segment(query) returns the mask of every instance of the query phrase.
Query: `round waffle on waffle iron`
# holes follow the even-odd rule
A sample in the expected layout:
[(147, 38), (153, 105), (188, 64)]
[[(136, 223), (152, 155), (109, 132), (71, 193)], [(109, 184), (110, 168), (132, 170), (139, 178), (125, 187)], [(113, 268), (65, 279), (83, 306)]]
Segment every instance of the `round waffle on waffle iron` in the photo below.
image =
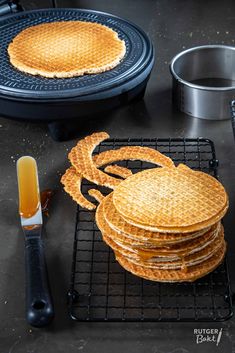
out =
[(119, 38), (117, 33), (107, 26), (92, 22), (78, 21), (61, 21), (57, 22), (46, 23), (26, 28), (15, 37), (8, 47), (8, 52), (11, 64), (21, 71), (34, 75), (39, 75), (51, 78), (56, 77), (61, 78), (77, 76), (88, 74), (100, 73), (111, 69), (118, 65), (125, 54), (125, 42)]

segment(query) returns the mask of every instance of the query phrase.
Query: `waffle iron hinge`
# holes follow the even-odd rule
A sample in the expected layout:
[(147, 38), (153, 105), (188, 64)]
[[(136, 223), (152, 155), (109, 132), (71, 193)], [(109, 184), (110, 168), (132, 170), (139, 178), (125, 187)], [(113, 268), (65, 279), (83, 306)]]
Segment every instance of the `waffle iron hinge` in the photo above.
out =
[(7, 0), (0, 0), (0, 16), (5, 16), (9, 14), (18, 12), (23, 10), (22, 6), (20, 5), (18, 0), (11, 0), (13, 1)]

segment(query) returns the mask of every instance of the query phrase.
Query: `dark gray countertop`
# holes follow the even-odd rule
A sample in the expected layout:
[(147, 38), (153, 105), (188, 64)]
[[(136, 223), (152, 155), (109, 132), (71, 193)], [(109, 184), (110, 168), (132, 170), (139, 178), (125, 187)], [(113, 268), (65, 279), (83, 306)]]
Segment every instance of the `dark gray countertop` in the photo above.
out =
[[(0, 176), (1, 180), (0, 197), (0, 237), (1, 241), (0, 254), (0, 353), (6, 353), (97, 352), (103, 352), (168, 353), (216, 352), (227, 353), (235, 352), (235, 318), (224, 323), (204, 324), (196, 323), (178, 324), (74, 324), (68, 317), (66, 309), (66, 292), (68, 288), (70, 271), (76, 206), (62, 190), (59, 180), (67, 165), (67, 152), (75, 143), (77, 139), (67, 142), (56, 142), (51, 139), (45, 125), (14, 122), (0, 118)], [(96, 1), (60, 1), (59, 6), (89, 8), (110, 12), (128, 19), (141, 26), (150, 36), (154, 44), (156, 52), (156, 61), (146, 93), (145, 100), (111, 112), (98, 123), (99, 130), (103, 129), (113, 137), (193, 137), (202, 136), (214, 140), (218, 158), (220, 162), (219, 175), (228, 192), (230, 199), (230, 208), (225, 220), (225, 229), (228, 242), (228, 253), (231, 277), (235, 290), (234, 259), (235, 239), (233, 234), (235, 206), (235, 173), (234, 142), (230, 121), (209, 121), (190, 118), (182, 114), (173, 112), (171, 101), (171, 79), (168, 66), (172, 57), (183, 49), (204, 44), (223, 44), (234, 45), (235, 35), (235, 4), (233, 0), (196, 1), (192, 0), (140, 0)], [(53, 295), (55, 303), (56, 317), (53, 324), (45, 329), (32, 329), (25, 323), (24, 304), (25, 299), (24, 282), (24, 243), (17, 213), (16, 159), (25, 154), (30, 154), (37, 159), (39, 169), (41, 188), (57, 188), (52, 204), (50, 217), (47, 222), (45, 236), (47, 259)], [(222, 340), (218, 347), (211, 343), (196, 344), (193, 330), (200, 327), (223, 328)], [(90, 132), (98, 125), (88, 121), (85, 126), (81, 127), (80, 136)], [(34, 1), (22, 1), (26, 8), (37, 7)], [(49, 6), (48, 1), (41, 1), (40, 7)]]

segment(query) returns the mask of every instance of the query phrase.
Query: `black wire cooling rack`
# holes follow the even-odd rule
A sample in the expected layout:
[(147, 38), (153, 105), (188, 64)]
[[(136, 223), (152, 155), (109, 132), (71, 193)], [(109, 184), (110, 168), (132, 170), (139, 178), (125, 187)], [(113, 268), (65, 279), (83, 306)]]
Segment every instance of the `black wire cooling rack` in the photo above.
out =
[(231, 115), (232, 123), (232, 124), (234, 136), (235, 139), (235, 101), (234, 99), (231, 103), (231, 111), (232, 117)]
[[(102, 240), (101, 234), (95, 224), (94, 219), (94, 212), (84, 210), (78, 207), (76, 217), (75, 236), (74, 240), (71, 281), (68, 297), (68, 305), (71, 318), (78, 321), (111, 321), (115, 322), (120, 321), (134, 322), (141, 321), (145, 322), (196, 321), (223, 321), (229, 319), (233, 315), (230, 283), (226, 260), (212, 273), (192, 283), (164, 283), (148, 281), (135, 276), (123, 269), (117, 262), (112, 251)], [(216, 177), (218, 164), (213, 143), (209, 140), (201, 138), (193, 139), (186, 138), (184, 139), (119, 139), (104, 141), (97, 149), (97, 153), (107, 149), (118, 148), (124, 145), (139, 145), (155, 148), (172, 158), (176, 164), (183, 162), (194, 169), (205, 171)], [(131, 168), (134, 173), (146, 168), (153, 167), (149, 163), (137, 161), (127, 161), (119, 164)], [(83, 193), (89, 199), (87, 192), (89, 188), (95, 186), (86, 181), (82, 186)], [(101, 190), (107, 193), (107, 189)]]

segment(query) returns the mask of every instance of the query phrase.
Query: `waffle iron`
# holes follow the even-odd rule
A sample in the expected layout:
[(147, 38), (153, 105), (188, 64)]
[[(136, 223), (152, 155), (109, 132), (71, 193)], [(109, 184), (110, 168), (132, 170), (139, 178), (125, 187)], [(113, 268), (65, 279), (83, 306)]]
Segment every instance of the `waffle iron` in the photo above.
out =
[[(142, 29), (126, 20), (106, 13), (90, 10), (67, 8), (54, 8), (24, 11), (18, 4), (13, 7), (14, 3), (4, 1), (8, 7), (3, 10), (3, 1), (0, 1), (0, 62), (0, 115), (9, 118), (40, 122), (46, 122), (50, 127), (59, 122), (68, 123), (68, 120), (75, 120), (79, 125), (79, 119), (112, 109), (136, 99), (142, 98), (153, 66), (154, 58), (153, 47), (149, 38)], [(121, 39), (125, 40), (126, 48), (126, 55), (120, 64), (112, 70), (103, 73), (63, 79), (53, 78), (46, 78), (26, 74), (17, 70), (10, 64), (7, 52), (8, 45), (17, 34), (27, 27), (43, 23), (68, 20), (75, 20), (96, 22), (107, 26), (115, 30)], [(60, 132), (51, 131), (52, 137), (60, 140)]]

